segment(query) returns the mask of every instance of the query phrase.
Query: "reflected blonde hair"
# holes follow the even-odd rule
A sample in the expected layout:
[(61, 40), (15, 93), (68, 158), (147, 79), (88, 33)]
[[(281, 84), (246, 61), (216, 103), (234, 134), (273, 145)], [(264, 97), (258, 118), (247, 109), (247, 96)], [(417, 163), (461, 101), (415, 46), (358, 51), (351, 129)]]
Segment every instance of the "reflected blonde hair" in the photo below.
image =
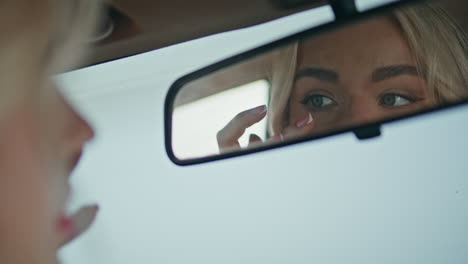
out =
[(0, 128), (5, 115), (20, 98), (40, 92), (41, 88), (45, 88), (50, 75), (70, 69), (78, 64), (85, 53), (85, 47), (94, 29), (99, 11), (97, 0), (0, 0)]
[[(440, 7), (433, 4), (424, 3), (395, 10), (391, 16), (401, 29), (403, 35), (406, 40), (415, 59), (419, 73), (425, 77), (430, 96), (438, 103), (452, 102), (466, 98), (468, 94), (468, 39), (464, 32), (450, 16)], [(269, 119), (269, 134), (278, 135), (287, 124), (288, 108), (288, 102), (294, 82), (294, 77), (296, 69), (298, 42), (279, 50), (275, 55), (271, 73), (271, 89)]]

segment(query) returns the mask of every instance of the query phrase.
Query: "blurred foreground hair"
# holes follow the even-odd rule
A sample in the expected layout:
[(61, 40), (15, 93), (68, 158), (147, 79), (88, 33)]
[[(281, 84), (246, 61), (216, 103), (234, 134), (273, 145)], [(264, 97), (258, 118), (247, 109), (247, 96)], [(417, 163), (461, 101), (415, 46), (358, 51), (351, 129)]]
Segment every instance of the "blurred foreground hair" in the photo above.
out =
[(20, 98), (36, 93), (47, 87), (48, 78), (53, 74), (65, 71), (77, 66), (83, 58), (96, 25), (99, 11), (99, 5), (97, 0), (0, 0), (0, 128), (5, 114)]

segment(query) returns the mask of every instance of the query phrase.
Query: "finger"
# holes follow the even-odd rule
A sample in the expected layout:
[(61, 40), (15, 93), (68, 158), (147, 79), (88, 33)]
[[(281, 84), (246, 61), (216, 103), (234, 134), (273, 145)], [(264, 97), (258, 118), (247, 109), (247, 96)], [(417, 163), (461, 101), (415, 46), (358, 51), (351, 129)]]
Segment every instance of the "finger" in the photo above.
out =
[(297, 121), (292, 125), (289, 126), (284, 129), (282, 134), (285, 140), (286, 139), (293, 139), (299, 137), (301, 137), (309, 134), (313, 132), (315, 127), (315, 121), (311, 113), (309, 113)]
[(260, 121), (266, 116), (267, 110), (266, 106), (264, 105), (258, 107), (247, 110), (240, 113), (235, 117), (222, 129), (218, 132), (217, 137), (218, 145), (221, 150), (234, 147), (240, 147), (238, 140), (244, 133), (247, 128)]
[(266, 143), (278, 143), (283, 141), (284, 139), (284, 138), (283, 134), (279, 134), (275, 135), (269, 138), (264, 142)]
[(253, 134), (250, 134), (249, 138), (249, 142), (248, 146), (250, 147), (256, 144), (261, 143), (262, 143), (262, 139), (257, 135)]
[(274, 135), (266, 140), (265, 143), (268, 143), (273, 144), (282, 142), (286, 139), (293, 139), (302, 136), (304, 136), (313, 132), (315, 127), (315, 121), (311, 113), (308, 113), (308, 114), (299, 120), (295, 122), (295, 124), (291, 126), (289, 126), (283, 129), (282, 133)]
[(81, 208), (74, 214), (70, 217), (72, 224), (69, 232), (65, 233), (61, 240), (60, 246), (62, 246), (70, 242), (77, 237), (84, 233), (91, 225), (95, 219), (99, 208), (97, 205), (86, 206)]

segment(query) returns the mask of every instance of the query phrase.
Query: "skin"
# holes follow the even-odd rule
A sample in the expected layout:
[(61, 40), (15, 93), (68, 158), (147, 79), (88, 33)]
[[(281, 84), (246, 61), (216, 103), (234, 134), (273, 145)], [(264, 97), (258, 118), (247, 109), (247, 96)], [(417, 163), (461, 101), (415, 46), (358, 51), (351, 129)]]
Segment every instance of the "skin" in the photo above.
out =
[(311, 113), (315, 120), (316, 124), (314, 132), (324, 131), (402, 115), (429, 107), (435, 103), (428, 95), (425, 80), (419, 76), (416, 67), (416, 63), (411, 53), (410, 49), (399, 28), (391, 19), (382, 17), (365, 21), (316, 38), (309, 39), (301, 43), (298, 52), (299, 61), (297, 66), (296, 79), (289, 103), (289, 122), (296, 122), (306, 114)]
[[(47, 51), (43, 35), (25, 34), (16, 38), (8, 53), (16, 56), (14, 61), (26, 62), (15, 68), (16, 64), (10, 62), (8, 73), (2, 79), (2, 87), (11, 87), (11, 92), (24, 90), (26, 95), (17, 98), (0, 117), (0, 263), (35, 264), (48, 264), (57, 263), (57, 250), (87, 229), (96, 216), (97, 207), (93, 205), (83, 207), (72, 215), (66, 215), (65, 208), (71, 189), (69, 185), (69, 175), (78, 163), (85, 143), (93, 138), (94, 132), (89, 125), (66, 101), (49, 81), (44, 71), (43, 59)], [(17, 77), (8, 79), (9, 75)]]
[[(304, 40), (299, 44), (297, 69), (294, 84), (288, 104), (286, 126), (280, 135), (275, 135), (266, 142), (273, 142), (319, 132), (327, 131), (403, 115), (432, 106), (436, 103), (428, 94), (425, 80), (418, 74), (415, 61), (398, 25), (388, 17), (378, 17), (346, 27), (318, 37)], [(257, 107), (243, 112), (230, 121), (226, 127), (219, 131), (217, 138), (220, 151), (231, 151), (239, 148), (238, 140), (247, 128), (265, 118), (266, 114)], [(250, 135), (250, 145), (261, 143), (261, 139), (255, 135)]]
[[(86, 229), (95, 217), (97, 208), (93, 206), (83, 208), (74, 216), (64, 215), (65, 207), (70, 191), (68, 180), (69, 175), (79, 160), (84, 143), (93, 137), (93, 132), (89, 125), (69, 106), (57, 92), (53, 90), (53, 94), (48, 101), (47, 112), (62, 113), (50, 118), (38, 119), (37, 108), (32, 107), (36, 104), (29, 99), (19, 102), (5, 119), (2, 124), (8, 124), (2, 132), (0, 139), (0, 207), (0, 231), (2, 235), (0, 239), (0, 259), (2, 263), (56, 263), (56, 250)], [(65, 220), (69, 221), (67, 225), (63, 224)]]

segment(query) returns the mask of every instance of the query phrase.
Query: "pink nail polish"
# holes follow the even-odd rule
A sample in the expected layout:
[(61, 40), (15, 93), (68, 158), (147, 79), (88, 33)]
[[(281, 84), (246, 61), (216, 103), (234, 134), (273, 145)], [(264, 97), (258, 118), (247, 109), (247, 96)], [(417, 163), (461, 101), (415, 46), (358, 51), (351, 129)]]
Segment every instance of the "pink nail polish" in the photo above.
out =
[(276, 135), (272, 137), (272, 140), (275, 141), (284, 141), (284, 138), (282, 134), (278, 134), (280, 135)]
[(297, 128), (301, 128), (309, 124), (314, 120), (311, 114), (312, 113), (307, 113), (309, 114), (305, 116), (300, 120), (296, 122), (296, 126)]
[(252, 109), (252, 111), (251, 109), (252, 113), (257, 114), (262, 114), (268, 111), (267, 110), (267, 109), (265, 105), (264, 105), (257, 107)]
[(309, 111), (308, 118), (307, 124), (308, 124), (312, 123), (314, 119), (310, 112)]
[(299, 128), (300, 128), (306, 125), (309, 118), (308, 116), (309, 115), (303, 117), (303, 118), (296, 122), (296, 127)]
[(280, 135), (276, 135), (272, 137), (272, 140), (275, 141), (281, 141), (281, 136)]

